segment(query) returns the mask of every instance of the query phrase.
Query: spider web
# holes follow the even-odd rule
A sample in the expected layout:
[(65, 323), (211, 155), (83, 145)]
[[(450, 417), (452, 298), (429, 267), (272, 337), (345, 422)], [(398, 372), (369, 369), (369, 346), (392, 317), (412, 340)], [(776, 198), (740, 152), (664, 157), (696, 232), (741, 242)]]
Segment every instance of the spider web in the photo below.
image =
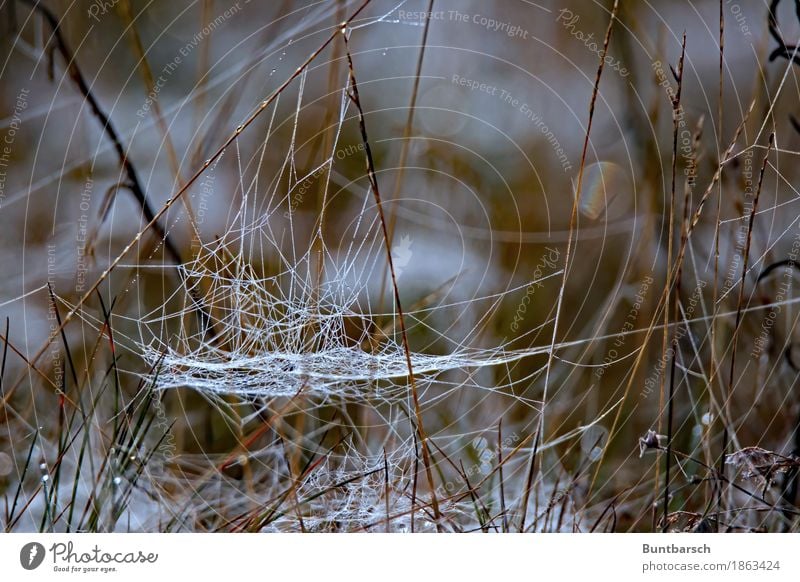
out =
[[(333, 146), (323, 163), (306, 175), (298, 175), (296, 153), (306, 75), (301, 77), (288, 152), (267, 188), (261, 188), (258, 179), (266, 149), (272, 145), (276, 105), (253, 174), (245, 186), (247, 169), (241, 169), (241, 156), (236, 144), (243, 196), (226, 233), (203, 245), (194, 260), (178, 266), (182, 286), (175, 292), (194, 299), (173, 310), (174, 294), (163, 305), (141, 320), (141, 336), (151, 338), (137, 346), (154, 371), (147, 376), (156, 389), (186, 386), (206, 393), (259, 397), (291, 396), (301, 392), (323, 398), (334, 395), (357, 401), (373, 398), (388, 400), (408, 396), (408, 363), (399, 333), (398, 310), (395, 304), (389, 313), (378, 312), (369, 282), (388, 280), (388, 271), (378, 215), (369, 190), (359, 193), (363, 200), (352, 219), (353, 229), (334, 249), (324, 239), (321, 217), (309, 242), (301, 250), (292, 199), (304, 183), (319, 177), (325, 201), (337, 173), (337, 153), (342, 133), (352, 113), (347, 88), (342, 90)], [(445, 354), (409, 353), (415, 378), (424, 384), (449, 371), (502, 365), (546, 349), (511, 351), (503, 343), (487, 349), (471, 347), (462, 340), (439, 335), (452, 348)], [(433, 311), (446, 309), (448, 305), (407, 311), (408, 327), (425, 326)], [(193, 315), (202, 306), (209, 314), (203, 325), (191, 325)], [(409, 261), (408, 241), (401, 239), (398, 251)], [(505, 293), (475, 300), (497, 304)], [(263, 266), (277, 263), (271, 274)], [(513, 387), (513, 383), (492, 388), (498, 390)]]

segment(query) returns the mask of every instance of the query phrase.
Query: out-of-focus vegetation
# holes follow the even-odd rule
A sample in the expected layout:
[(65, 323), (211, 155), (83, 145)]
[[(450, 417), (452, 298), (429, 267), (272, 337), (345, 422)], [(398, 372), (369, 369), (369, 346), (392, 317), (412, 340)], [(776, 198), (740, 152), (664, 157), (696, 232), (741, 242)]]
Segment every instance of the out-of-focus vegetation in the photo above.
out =
[(490, 2), (445, 0), (105, 1), (1, 3), (0, 161), (2, 405), (0, 409), (0, 490), (5, 531), (798, 531), (799, 515), (800, 404), (795, 285), (800, 238), (797, 183), (800, 16), (791, 2), (677, 1)]

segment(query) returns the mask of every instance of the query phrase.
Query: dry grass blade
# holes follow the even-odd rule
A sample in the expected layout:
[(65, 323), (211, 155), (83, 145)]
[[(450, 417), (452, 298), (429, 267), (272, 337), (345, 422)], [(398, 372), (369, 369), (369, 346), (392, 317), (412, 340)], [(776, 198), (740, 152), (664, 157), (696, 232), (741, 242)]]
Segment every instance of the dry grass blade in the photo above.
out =
[[(372, 151), (368, 137), (363, 109), (361, 104), (352, 57), (348, 47), (347, 54), (352, 92), (350, 96), (358, 111), (359, 124), (367, 162), (367, 173), (375, 200), (392, 283), (395, 306), (397, 313), (408, 372), (408, 377), (411, 388), (415, 411), (416, 421), (416, 429), (419, 435), (423, 461), (431, 496), (431, 502), (436, 520), (438, 530), (441, 516), (435, 491), (435, 486), (431, 466), (432, 462), (428, 442), (428, 438), (423, 425), (422, 414), (412, 361), (405, 321), (405, 315), (402, 307), (388, 228), (384, 213), (382, 200), (378, 183)], [(347, 30), (343, 29), (343, 36), (347, 43)]]

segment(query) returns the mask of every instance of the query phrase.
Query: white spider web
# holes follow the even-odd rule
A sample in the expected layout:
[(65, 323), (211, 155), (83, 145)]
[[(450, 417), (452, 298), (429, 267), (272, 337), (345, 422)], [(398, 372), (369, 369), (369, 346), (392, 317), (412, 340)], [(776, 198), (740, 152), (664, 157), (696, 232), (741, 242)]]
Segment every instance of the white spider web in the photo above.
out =
[[(241, 172), (240, 183), (243, 194), (228, 231), (203, 246), (194, 259), (178, 267), (182, 287), (176, 292), (193, 299), (174, 310), (174, 294), (142, 321), (140, 351), (154, 371), (148, 376), (156, 388), (190, 387), (208, 394), (231, 394), (250, 397), (292, 396), (300, 392), (319, 397), (340, 396), (356, 401), (374, 398), (384, 400), (407, 396), (409, 370), (404, 347), (399, 336), (396, 305), (388, 314), (377, 310), (369, 282), (388, 280), (385, 248), (371, 190), (365, 193), (352, 221), (352, 233), (341, 238), (337, 247), (328, 246), (318, 222), (311, 240), (300, 250), (292, 200), (301, 184), (319, 177), (325, 201), (331, 188), (337, 160), (337, 148), (351, 109), (347, 89), (343, 90), (333, 146), (326, 160), (306, 176), (298, 175), (295, 155), (306, 77), (301, 77), (288, 153), (265, 190), (257, 181), (264, 153), (271, 144), (277, 102), (252, 180), (245, 186), (245, 169)], [(410, 358), (415, 378), (424, 385), (447, 372), (505, 364), (548, 348), (511, 352), (504, 343), (490, 348), (469, 347), (464, 340), (439, 336), (452, 347), (447, 353), (431, 354), (412, 350)], [(439, 307), (407, 311), (406, 324), (412, 328), (421, 325)], [(207, 310), (209, 318), (202, 326), (192, 325), (193, 315), (200, 308)], [(508, 291), (495, 297), (474, 300), (497, 303)], [(511, 383), (493, 390), (511, 388)]]

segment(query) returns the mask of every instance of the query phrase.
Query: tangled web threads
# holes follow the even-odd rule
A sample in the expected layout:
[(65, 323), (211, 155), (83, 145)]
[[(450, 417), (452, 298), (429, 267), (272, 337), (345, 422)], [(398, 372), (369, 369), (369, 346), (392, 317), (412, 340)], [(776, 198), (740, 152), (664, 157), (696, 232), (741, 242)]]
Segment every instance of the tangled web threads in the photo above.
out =
[[(349, 446), (344, 455), (326, 458), (319, 468), (304, 478), (297, 488), (297, 498), (304, 501), (301, 511), (304, 527), (311, 531), (384, 531), (386, 527), (395, 532), (411, 532), (412, 513), (415, 532), (433, 532), (437, 529), (431, 510), (413, 498), (412, 472), (414, 464), (414, 452), (409, 443), (404, 443), (389, 455), (363, 456)], [(464, 520), (469, 511), (459, 503), (442, 500), (440, 507), (444, 522), (455, 523)], [(297, 527), (297, 513), (290, 510), (267, 526), (266, 531), (295, 531)]]
[[(315, 284), (315, 273), (309, 268), (294, 268), (274, 276), (259, 277), (253, 268), (232, 255), (223, 263), (225, 245), (219, 242), (204, 258), (180, 267), (186, 291), (198, 291), (204, 287), (203, 304), (210, 310), (214, 328), (220, 332), (212, 337), (207, 328), (191, 334), (189, 325), (181, 325), (177, 337), (170, 343), (154, 340), (144, 348), (144, 357), (154, 369), (151, 380), (160, 389), (184, 386), (210, 393), (265, 397), (291, 396), (301, 392), (322, 396), (338, 395), (356, 399), (376, 397), (389, 398), (406, 395), (408, 367), (404, 346), (394, 336), (382, 332), (377, 324), (377, 317), (361, 306), (365, 289), (350, 285), (352, 279), (342, 274)], [(494, 365), (520, 356), (500, 349), (485, 350), (461, 348), (443, 356), (412, 352), (410, 357), (415, 376), (420, 381), (430, 381), (445, 371)], [(187, 308), (167, 318), (182, 318), (189, 312)], [(164, 317), (149, 322), (164, 324)]]
[[(342, 94), (339, 122), (332, 148), (324, 162), (308, 176), (297, 176), (294, 133), (283, 164), (267, 192), (257, 186), (260, 161), (248, 186), (240, 163), (241, 205), (225, 235), (203, 245), (195, 259), (179, 267), (181, 288), (151, 316), (139, 319), (142, 339), (138, 346), (153, 371), (148, 378), (156, 389), (189, 387), (210, 395), (228, 394), (266, 398), (304, 394), (326, 398), (335, 396), (357, 401), (371, 399), (390, 400), (408, 395), (409, 362), (418, 383), (428, 383), (449, 371), (498, 365), (544, 350), (540, 347), (522, 352), (508, 352), (503, 345), (488, 349), (467, 347), (470, 338), (452, 339), (431, 329), (426, 321), (440, 307), (406, 311), (404, 324), (411, 332), (417, 323), (448, 347), (433, 355), (409, 349), (399, 338), (398, 308), (388, 299), (389, 314), (372, 307), (372, 300), (384, 305), (367, 283), (388, 280), (385, 244), (371, 190), (352, 192), (361, 203), (352, 220), (352, 232), (343, 233), (333, 248), (324, 240), (320, 226), (303, 249), (299, 247), (292, 196), (300, 185), (318, 179), (325, 193), (335, 175), (336, 149), (350, 103), (345, 89)], [(302, 106), (303, 76), (293, 122), (296, 133)], [(202, 326), (192, 325), (200, 309), (207, 315)]]

